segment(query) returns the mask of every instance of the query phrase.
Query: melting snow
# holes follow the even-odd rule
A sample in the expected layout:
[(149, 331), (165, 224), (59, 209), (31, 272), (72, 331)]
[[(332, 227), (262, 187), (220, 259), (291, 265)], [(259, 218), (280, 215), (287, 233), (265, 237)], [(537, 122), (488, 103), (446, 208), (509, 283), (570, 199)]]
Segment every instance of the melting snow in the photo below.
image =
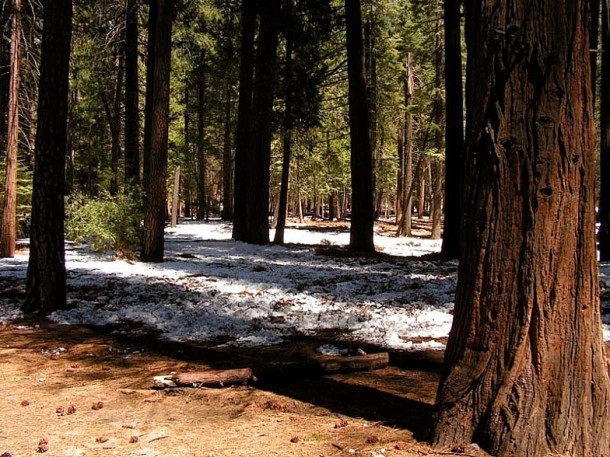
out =
[[(249, 245), (231, 240), (231, 226), (220, 222), (200, 223), (190, 221), (166, 230), (166, 261), (160, 265), (117, 260), (112, 256), (90, 253), (86, 248), (70, 246), (66, 253), (70, 310), (53, 313), (50, 318), (57, 323), (103, 325), (132, 323), (159, 331), (165, 339), (179, 341), (206, 341), (231, 346), (256, 346), (280, 343), (294, 336), (332, 333), (343, 340), (401, 350), (445, 349), (440, 341), (447, 336), (451, 325), (457, 266), (457, 262), (339, 258), (316, 255), (312, 247), (320, 244), (347, 245), (350, 234), (343, 232), (317, 232), (302, 228), (286, 229), (285, 240), (289, 247)], [(411, 257), (440, 250), (440, 241), (375, 235), (375, 244), (391, 255)], [(0, 259), (0, 278), (25, 279), (28, 256), (19, 255), (12, 259)], [(17, 301), (0, 298), (0, 322), (20, 318)], [(610, 265), (602, 265), (600, 280), (602, 291), (610, 288)], [(605, 337), (610, 340), (610, 316), (605, 314)], [(320, 353), (335, 353), (341, 349), (322, 345)], [(610, 311), (604, 300), (605, 311)]]

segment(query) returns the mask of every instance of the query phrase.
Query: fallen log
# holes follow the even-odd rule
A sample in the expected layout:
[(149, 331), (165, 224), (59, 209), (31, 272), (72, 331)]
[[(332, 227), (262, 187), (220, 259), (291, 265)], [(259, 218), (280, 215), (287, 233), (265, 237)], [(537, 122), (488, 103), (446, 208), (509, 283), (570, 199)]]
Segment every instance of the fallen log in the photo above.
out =
[(155, 385), (159, 387), (222, 387), (240, 384), (247, 384), (256, 380), (253, 371), (248, 367), (243, 369), (213, 370), (202, 372), (192, 372), (154, 377)]
[(360, 355), (356, 356), (317, 356), (310, 359), (320, 367), (323, 373), (351, 372), (352, 371), (370, 371), (385, 368), (389, 363), (389, 355), (386, 351), (381, 353)]

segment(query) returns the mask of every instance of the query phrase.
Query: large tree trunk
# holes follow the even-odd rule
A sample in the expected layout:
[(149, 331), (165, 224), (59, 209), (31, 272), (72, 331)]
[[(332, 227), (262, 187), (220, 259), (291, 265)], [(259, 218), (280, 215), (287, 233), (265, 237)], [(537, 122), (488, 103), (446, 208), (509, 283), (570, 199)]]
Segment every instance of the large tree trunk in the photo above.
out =
[(348, 61), (349, 107), (350, 127), (352, 191), (352, 211), (349, 249), (353, 252), (374, 252), (374, 214), (373, 191), (373, 173), (372, 154), (369, 133), (369, 112), (363, 62), (363, 43), (361, 9), (360, 0), (345, 0), (347, 53)]
[(461, 17), (460, 12), (462, 0), (444, 1), (445, 63), (445, 172), (444, 226), (441, 253), (446, 258), (459, 258), (459, 249), (461, 209), (461, 194), (463, 162), (463, 145), (464, 141), (463, 122), (462, 52), (461, 43)]
[(146, 197), (144, 223), (144, 237), (141, 257), (143, 261), (154, 262), (162, 262), (164, 253), (164, 230), (166, 211), (167, 183), (169, 108), (171, 51), (171, 39), (173, 12), (173, 0), (153, 0), (151, 3), (149, 25), (149, 44), (146, 107), (144, 160), (145, 166), (145, 185)]
[(466, 38), (468, 47), (466, 157), (464, 248), (460, 262), (454, 315), (437, 402), (438, 413), (433, 438), (435, 446), (452, 446), (475, 441), (494, 456), (541, 456), (548, 455), (599, 456), (610, 455), (610, 383), (603, 349), (594, 230), (594, 119), (592, 111), (588, 29), (589, 25), (588, 0), (562, 1), (540, 0), (534, 9), (527, 0), (483, 2), (468, 0), (466, 6)]
[(247, 204), (246, 199), (248, 190), (249, 168), (249, 159), (252, 147), (251, 138), (252, 106), (253, 102), (252, 97), (254, 89), (254, 40), (256, 28), (256, 0), (242, 0), (241, 48), (240, 53), (239, 96), (235, 159), (234, 196), (234, 219), (232, 236), (236, 240), (244, 240), (246, 232), (247, 214)]
[(16, 215), (17, 193), (17, 168), (19, 125), (19, 106), (21, 30), (21, 0), (13, 0), (12, 4), (13, 8), (12, 28), (11, 33), (9, 98), (8, 109), (8, 127), (5, 184), (4, 201), (0, 231), (0, 257), (14, 257), (16, 244)]
[(124, 132), (125, 176), (125, 186), (127, 191), (132, 187), (140, 184), (140, 164), (139, 141), (140, 124), (139, 113), (139, 88), (138, 65), (138, 9), (137, 0), (126, 0), (125, 61), (125, 125)]
[(35, 153), (30, 241), (30, 252), (27, 275), (25, 299), (23, 309), (26, 313), (35, 312), (46, 314), (58, 309), (66, 308), (66, 280), (64, 234), (64, 197), (65, 157), (67, 138), (68, 93), (70, 46), (71, 37), (72, 5), (71, 0), (56, 0), (45, 3), (44, 11), (41, 63), (39, 87), (38, 120)]
[(277, 51), (279, 34), (278, 24), (279, 20), (279, 0), (269, 0), (259, 3), (260, 19), (260, 28), (258, 38), (253, 100), (252, 139), (253, 146), (249, 160), (249, 174), (246, 199), (247, 203), (246, 212), (247, 216), (246, 229), (242, 240), (249, 243), (264, 245), (269, 243), (269, 190), (274, 91), (276, 72)]

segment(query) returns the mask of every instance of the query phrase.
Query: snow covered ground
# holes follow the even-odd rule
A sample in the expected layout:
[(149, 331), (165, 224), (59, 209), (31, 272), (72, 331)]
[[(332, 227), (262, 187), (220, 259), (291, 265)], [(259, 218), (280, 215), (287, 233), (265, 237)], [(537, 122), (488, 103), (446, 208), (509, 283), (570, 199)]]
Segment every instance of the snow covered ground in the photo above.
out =
[[(70, 247), (66, 254), (70, 310), (54, 313), (50, 318), (57, 323), (102, 325), (129, 324), (158, 330), (164, 338), (179, 341), (207, 341), (221, 345), (254, 346), (280, 343), (291, 337), (332, 334), (343, 340), (401, 350), (444, 349), (442, 341), (450, 329), (456, 278), (457, 262), (339, 258), (315, 254), (313, 247), (320, 244), (347, 245), (349, 238), (348, 232), (313, 231), (301, 226), (287, 229), (285, 239), (289, 247), (271, 246), (262, 247), (231, 241), (231, 226), (220, 222), (201, 223), (188, 221), (166, 231), (166, 261), (160, 265), (118, 260), (111, 256), (91, 253), (84, 247)], [(375, 243), (384, 253), (400, 256), (420, 255), (439, 251), (440, 241), (375, 235)], [(0, 279), (25, 279), (28, 256), (19, 255), (13, 259), (0, 259)], [(0, 295), (0, 322), (20, 317), (17, 302)], [(606, 310), (610, 301), (610, 264), (602, 266), (600, 278)], [(605, 315), (605, 336), (610, 340), (610, 316)]]

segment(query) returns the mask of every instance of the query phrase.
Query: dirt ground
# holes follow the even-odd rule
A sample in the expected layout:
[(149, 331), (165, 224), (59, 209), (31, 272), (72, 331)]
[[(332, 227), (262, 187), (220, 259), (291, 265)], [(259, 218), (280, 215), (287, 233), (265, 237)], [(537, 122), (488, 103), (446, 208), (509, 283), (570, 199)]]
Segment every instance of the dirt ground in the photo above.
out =
[[(320, 376), (303, 373), (279, 373), (268, 368), (275, 363), (305, 356), (327, 340), (295, 341), (280, 347), (251, 350), (222, 349), (161, 342), (149, 336), (136, 339), (108, 330), (61, 326), (32, 322), (0, 326), (0, 454), (6, 457), (34, 456), (41, 452), (49, 456), (162, 456), (185, 457), (258, 456), (438, 456), (457, 455), (482, 456), (487, 455), (476, 448), (432, 450), (420, 439), (429, 421), (442, 360), (442, 353), (390, 353), (390, 366), (382, 370)], [(255, 385), (212, 389), (153, 389), (153, 376), (171, 373), (250, 366), (260, 377)]]

